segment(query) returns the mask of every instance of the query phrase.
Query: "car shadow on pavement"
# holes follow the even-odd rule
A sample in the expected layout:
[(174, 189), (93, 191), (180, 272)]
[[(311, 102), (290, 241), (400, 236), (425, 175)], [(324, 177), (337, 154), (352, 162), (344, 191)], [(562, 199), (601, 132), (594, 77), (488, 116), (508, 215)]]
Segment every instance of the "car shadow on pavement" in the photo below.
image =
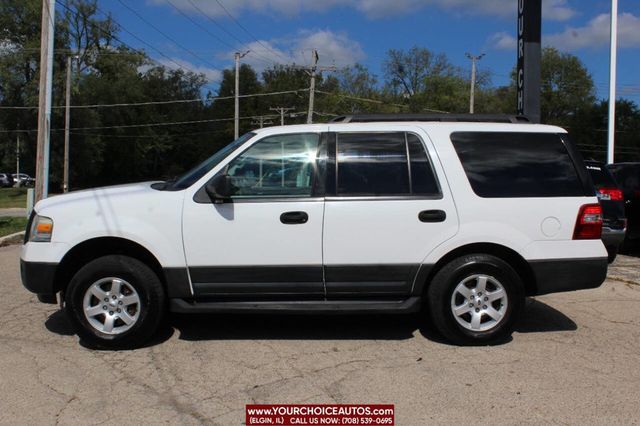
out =
[(565, 331), (573, 331), (577, 330), (577, 326), (575, 322), (561, 312), (550, 306), (536, 299), (528, 298), (525, 304), (525, 308), (520, 320), (514, 330), (520, 333), (548, 332)]
[(178, 332), (181, 340), (265, 340), (274, 339), (307, 340), (337, 340), (360, 339), (383, 340), (400, 340), (412, 338), (420, 320), (414, 315), (334, 315), (330, 316), (312, 315), (273, 315), (269, 314), (257, 315), (237, 315), (215, 314), (181, 315), (175, 313), (172, 317), (172, 324)]
[[(272, 339), (293, 340), (401, 340), (414, 338), (416, 330), (428, 340), (438, 343), (448, 344), (435, 329), (428, 318), (428, 314), (424, 311), (418, 314), (406, 315), (337, 315), (333, 316), (305, 315), (184, 315), (173, 314), (171, 324), (179, 333), (179, 338), (187, 341), (210, 340), (268, 340)], [(566, 331), (573, 331), (577, 329), (576, 323), (559, 311), (539, 300), (527, 299), (524, 314), (516, 326), (515, 331), (522, 333)], [(510, 338), (496, 344), (509, 343)]]
[[(66, 314), (61, 310), (57, 310), (50, 315), (45, 322), (45, 328), (51, 332), (63, 336), (73, 336), (76, 334)], [(137, 348), (143, 348), (155, 346), (164, 342), (172, 337), (174, 330), (172, 327), (165, 326), (151, 339), (143, 345)], [(98, 350), (98, 348), (93, 347), (80, 339), (80, 345), (89, 349)]]
[(75, 334), (71, 324), (68, 319), (65, 313), (61, 310), (57, 310), (49, 316), (45, 322), (45, 326), (50, 332), (65, 336), (71, 336)]
[[(449, 344), (435, 329), (428, 318), (427, 313), (423, 311), (417, 314), (407, 315), (334, 315), (330, 316), (312, 315), (242, 315), (220, 314), (198, 314), (194, 315), (178, 314), (170, 314), (167, 326), (142, 347), (151, 347), (162, 343), (172, 337), (176, 330), (179, 335), (179, 339), (189, 341), (222, 340), (400, 340), (415, 338), (416, 332), (434, 343)], [(576, 323), (561, 312), (538, 300), (527, 299), (524, 313), (515, 328), (515, 332), (524, 333), (566, 331), (573, 331), (577, 329)], [(52, 313), (45, 322), (45, 326), (50, 332), (64, 336), (71, 336), (75, 334), (72, 326), (63, 311), (58, 310)], [(509, 338), (493, 344), (500, 345), (509, 342), (513, 339)], [(89, 347), (81, 341), (82, 346)]]
[(620, 250), (619, 253), (620, 254), (633, 257), (640, 257), (640, 246), (636, 245), (632, 247), (626, 247)]

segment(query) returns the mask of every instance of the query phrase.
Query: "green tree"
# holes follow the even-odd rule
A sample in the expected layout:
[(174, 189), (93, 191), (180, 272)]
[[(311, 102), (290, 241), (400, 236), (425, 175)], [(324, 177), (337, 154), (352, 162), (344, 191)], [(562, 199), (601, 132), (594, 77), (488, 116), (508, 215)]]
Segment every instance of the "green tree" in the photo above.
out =
[[(242, 64), (240, 67), (239, 77), (240, 95), (253, 94), (262, 92), (262, 86), (255, 71), (250, 65)], [(213, 100), (210, 110), (212, 118), (224, 120), (229, 119), (234, 117), (234, 99), (227, 99)], [(235, 69), (223, 69), (222, 79), (220, 83), (217, 96), (222, 97), (233, 97), (235, 93)], [(252, 97), (240, 98), (240, 117), (250, 117), (258, 115), (260, 106), (258, 98)], [(227, 144), (233, 140), (234, 132), (234, 121), (221, 121), (217, 126), (221, 131), (220, 135), (224, 141), (223, 145)], [(240, 134), (246, 133), (252, 129), (251, 120), (244, 119), (240, 121)]]
[[(608, 130), (608, 114), (609, 102), (603, 99), (589, 107), (580, 110), (567, 127), (571, 135), (586, 158), (591, 158), (601, 161), (606, 161)], [(640, 109), (635, 102), (625, 99), (621, 99), (616, 102), (616, 113), (615, 158), (617, 162), (628, 161), (640, 161)]]
[(559, 52), (556, 48), (547, 47), (543, 49), (541, 67), (541, 105), (542, 121), (546, 123), (554, 123), (561, 124), (567, 121), (568, 117), (574, 115), (581, 109), (589, 107), (595, 100), (595, 90), (592, 78), (586, 68), (578, 58), (572, 54)]
[(387, 58), (383, 64), (383, 68), (387, 85), (394, 94), (403, 94), (409, 96), (424, 92), (426, 88), (426, 78), (432, 76), (450, 76), (455, 74), (456, 70), (450, 63), (444, 54), (435, 54), (428, 49), (415, 46), (406, 52), (401, 50), (392, 49), (388, 51)]
[[(156, 65), (141, 51), (136, 51), (121, 45), (116, 36), (118, 28), (110, 17), (100, 18), (97, 13), (96, 0), (68, 0), (56, 15), (51, 146), (51, 191), (55, 193), (61, 180), (63, 147), (63, 112), (66, 56), (77, 54), (80, 58), (74, 72), (73, 105), (123, 103), (128, 104), (161, 100), (200, 99), (205, 82), (203, 76), (181, 71), (173, 71)], [(147, 105), (107, 108), (73, 108), (70, 127), (82, 129), (71, 131), (71, 186), (76, 188), (154, 178), (178, 173), (202, 159), (202, 153), (210, 154), (212, 127), (210, 123), (191, 125), (137, 126), (144, 123), (191, 121), (211, 118), (203, 101), (176, 104)], [(41, 4), (39, 0), (7, 0), (0, 3), (0, 105), (15, 107), (30, 107), (36, 105), (38, 88)], [(15, 129), (36, 129), (37, 109), (8, 109), (0, 114), (0, 167), (12, 167), (15, 160)], [(24, 172), (34, 174), (36, 132), (22, 134), (22, 163)]]

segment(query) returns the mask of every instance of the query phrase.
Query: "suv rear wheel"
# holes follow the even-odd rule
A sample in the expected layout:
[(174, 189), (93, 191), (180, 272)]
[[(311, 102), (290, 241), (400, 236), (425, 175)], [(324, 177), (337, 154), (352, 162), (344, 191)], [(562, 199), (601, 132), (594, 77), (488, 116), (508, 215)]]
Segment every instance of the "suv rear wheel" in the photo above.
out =
[(157, 276), (148, 266), (136, 259), (119, 255), (110, 255), (93, 260), (79, 270), (72, 279), (65, 294), (65, 309), (80, 338), (92, 347), (111, 349), (128, 348), (138, 346), (146, 341), (157, 331), (165, 312), (165, 295), (160, 281)]
[(506, 262), (494, 256), (483, 254), (475, 254), (461, 257), (453, 260), (436, 273), (428, 289), (428, 301), (433, 323), (442, 335), (456, 344), (484, 344), (502, 340), (511, 334), (518, 315), (522, 310), (524, 299), (523, 283), (516, 271)]

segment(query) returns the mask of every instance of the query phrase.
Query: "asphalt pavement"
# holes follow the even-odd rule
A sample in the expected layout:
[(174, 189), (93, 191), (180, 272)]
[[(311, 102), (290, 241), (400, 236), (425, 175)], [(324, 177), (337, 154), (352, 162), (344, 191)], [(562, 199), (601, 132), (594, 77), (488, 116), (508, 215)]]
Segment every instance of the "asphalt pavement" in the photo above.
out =
[(457, 347), (446, 344), (416, 317), (367, 316), (363, 317), (221, 316), (173, 316), (170, 327), (145, 348), (121, 352), (95, 351), (83, 347), (56, 306), (40, 304), (19, 282), (19, 246), (0, 247), (0, 275), (2, 314), (0, 333), (0, 424), (14, 425), (81, 424), (244, 424), (246, 403), (393, 403), (397, 425), (461, 424), (640, 424), (640, 259), (621, 256), (610, 270), (610, 279), (599, 289), (529, 299), (524, 317), (510, 341), (487, 347)]

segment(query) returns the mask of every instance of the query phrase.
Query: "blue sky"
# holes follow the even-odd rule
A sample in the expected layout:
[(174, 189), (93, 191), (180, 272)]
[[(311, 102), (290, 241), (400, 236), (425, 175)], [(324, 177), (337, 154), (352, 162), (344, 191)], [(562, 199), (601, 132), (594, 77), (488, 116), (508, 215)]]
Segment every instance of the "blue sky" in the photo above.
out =
[[(310, 63), (312, 49), (318, 49), (321, 64), (342, 67), (358, 62), (365, 65), (382, 80), (381, 65), (388, 49), (407, 49), (415, 45), (446, 54), (454, 64), (469, 68), (465, 53), (487, 53), (479, 67), (492, 71), (494, 85), (506, 84), (515, 61), (516, 0), (135, 0), (99, 0), (99, 7), (104, 11), (110, 11), (121, 26), (161, 51), (163, 55), (145, 46), (136, 38), (125, 32), (120, 37), (132, 46), (144, 48), (154, 59), (172, 68), (179, 67), (205, 73), (214, 89), (220, 76), (220, 70), (231, 66), (234, 50), (251, 50), (243, 60), (260, 69), (275, 63)], [(599, 97), (608, 97), (609, 24), (610, 0), (543, 0), (543, 43), (577, 55), (586, 64), (594, 79)], [(640, 101), (640, 0), (619, 0), (620, 33), (618, 85), (618, 96)]]

